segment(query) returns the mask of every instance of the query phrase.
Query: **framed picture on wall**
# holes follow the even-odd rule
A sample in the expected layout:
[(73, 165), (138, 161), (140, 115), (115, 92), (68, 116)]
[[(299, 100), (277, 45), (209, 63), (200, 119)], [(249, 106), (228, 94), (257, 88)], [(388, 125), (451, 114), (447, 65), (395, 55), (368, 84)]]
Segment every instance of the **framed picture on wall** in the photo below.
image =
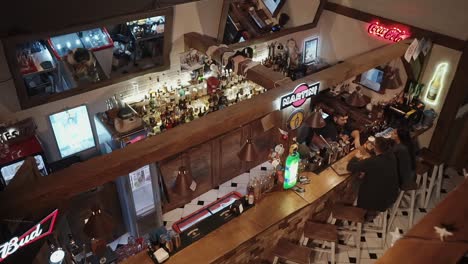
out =
[(263, 3), (268, 10), (272, 16), (272, 17), (276, 17), (281, 9), (283, 5), (286, 0), (262, 0)]
[(303, 63), (307, 65), (312, 63), (316, 61), (318, 56), (318, 37), (313, 37), (315, 38), (310, 38), (305, 40), (304, 42), (303, 53)]
[(72, 155), (95, 147), (95, 141), (86, 105), (81, 105), (79, 106), (49, 115), (49, 119), (61, 158), (64, 158)]

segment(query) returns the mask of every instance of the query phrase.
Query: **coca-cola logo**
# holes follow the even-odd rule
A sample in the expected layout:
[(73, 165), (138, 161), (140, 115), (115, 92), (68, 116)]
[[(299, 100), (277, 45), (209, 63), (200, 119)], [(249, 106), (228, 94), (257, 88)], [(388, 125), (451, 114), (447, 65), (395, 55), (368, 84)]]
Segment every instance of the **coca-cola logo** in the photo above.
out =
[[(42, 238), (52, 233), (56, 220), (57, 215), (59, 210), (57, 209), (42, 220), (36, 225), (23, 234), (22, 236), (18, 237), (14, 237), (4, 244), (0, 245), (0, 263), (9, 256), (11, 255), (21, 248)], [(44, 233), (44, 229), (46, 230)]]
[(407, 38), (410, 37), (410, 33), (406, 31), (396, 27), (389, 27), (382, 25), (378, 22), (374, 22), (369, 25), (368, 29), (368, 33), (384, 39), (389, 40), (394, 42), (398, 42)]

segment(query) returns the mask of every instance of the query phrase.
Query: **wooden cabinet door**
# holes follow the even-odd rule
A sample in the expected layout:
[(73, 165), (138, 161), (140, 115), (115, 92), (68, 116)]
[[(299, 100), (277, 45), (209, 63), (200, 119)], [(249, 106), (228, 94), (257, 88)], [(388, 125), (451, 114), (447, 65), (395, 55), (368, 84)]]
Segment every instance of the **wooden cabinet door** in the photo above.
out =
[(188, 168), (192, 175), (193, 180), (196, 182), (197, 186), (192, 196), (194, 198), (208, 191), (214, 187), (214, 182), (212, 170), (212, 163), (213, 165), (212, 156), (212, 144), (210, 140), (209, 142), (205, 143), (193, 148), (188, 151), (188, 156), (189, 164)]
[(218, 174), (219, 184), (224, 183), (232, 178), (237, 176), (241, 173), (242, 163), (238, 156), (238, 152), (240, 151), (242, 144), (242, 130), (240, 128), (220, 137), (219, 148), (220, 164), (220, 168)]

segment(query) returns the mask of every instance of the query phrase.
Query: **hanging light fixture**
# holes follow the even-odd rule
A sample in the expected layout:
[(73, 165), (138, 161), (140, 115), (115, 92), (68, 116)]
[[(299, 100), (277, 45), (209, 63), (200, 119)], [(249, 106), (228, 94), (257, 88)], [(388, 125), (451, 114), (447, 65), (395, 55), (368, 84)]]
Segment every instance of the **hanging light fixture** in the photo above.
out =
[(92, 213), (87, 222), (85, 223), (83, 231), (88, 237), (93, 238), (105, 238), (111, 236), (112, 233), (115, 226), (115, 224), (111, 216), (105, 212), (100, 209), (100, 208), (96, 206), (92, 209)]
[(361, 86), (357, 86), (355, 91), (346, 99), (346, 103), (351, 106), (356, 107), (363, 107), (369, 103), (370, 99), (362, 94), (360, 90), (361, 90)]
[(186, 158), (186, 154), (183, 154), (182, 159), (181, 157), (182, 162), (181, 166), (178, 168), (177, 175), (173, 189), (173, 191), (179, 195), (184, 196), (188, 195), (192, 192), (191, 185), (195, 186), (192, 188), (196, 188), (196, 185), (189, 170), (187, 168), (184, 163), (184, 161)]
[(322, 115), (322, 111), (320, 108), (316, 107), (314, 111), (312, 113), (306, 120), (306, 125), (310, 126), (312, 128), (323, 128), (326, 124), (325, 120), (324, 120)]
[(242, 147), (238, 154), (239, 158), (243, 161), (245, 161), (249, 162), (257, 160), (259, 156), (258, 151), (255, 145), (252, 140), (252, 139), (248, 138), (246, 142)]

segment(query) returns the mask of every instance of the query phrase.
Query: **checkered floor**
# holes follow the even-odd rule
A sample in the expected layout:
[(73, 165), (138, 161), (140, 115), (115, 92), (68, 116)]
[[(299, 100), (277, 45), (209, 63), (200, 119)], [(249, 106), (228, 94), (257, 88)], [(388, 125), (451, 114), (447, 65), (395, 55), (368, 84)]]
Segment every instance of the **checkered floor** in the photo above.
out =
[[(166, 228), (170, 229), (174, 222), (192, 213), (206, 205), (214, 201), (232, 191), (237, 191), (242, 194), (245, 194), (248, 182), (253, 177), (257, 177), (270, 172), (273, 170), (272, 165), (267, 162), (252, 169), (250, 172), (242, 174), (225, 183), (221, 184), (218, 188), (211, 190), (193, 200), (184, 206), (173, 210), (163, 215), (163, 220)], [(452, 190), (465, 179), (463, 176), (458, 174), (455, 170), (448, 168), (445, 172), (440, 200), (436, 200), (433, 196), (427, 209), (419, 208), (415, 211), (414, 220), (415, 225), (429, 211)], [(362, 249), (361, 258), (361, 264), (371, 264), (384, 254), (384, 249), (374, 249), (381, 246), (383, 235), (380, 233), (365, 233), (361, 238), (361, 245)], [(357, 263), (355, 250), (338, 250), (336, 257), (336, 263), (342, 264)], [(408, 230), (408, 212), (404, 211), (396, 216), (393, 227), (391, 228), (392, 232), (397, 226), (402, 234)], [(328, 254), (322, 254), (320, 258), (316, 258), (314, 263), (329, 263), (329, 258)], [(352, 238), (350, 241), (339, 240), (340, 244), (353, 244)], [(390, 245), (391, 236), (387, 235), (387, 244)]]

